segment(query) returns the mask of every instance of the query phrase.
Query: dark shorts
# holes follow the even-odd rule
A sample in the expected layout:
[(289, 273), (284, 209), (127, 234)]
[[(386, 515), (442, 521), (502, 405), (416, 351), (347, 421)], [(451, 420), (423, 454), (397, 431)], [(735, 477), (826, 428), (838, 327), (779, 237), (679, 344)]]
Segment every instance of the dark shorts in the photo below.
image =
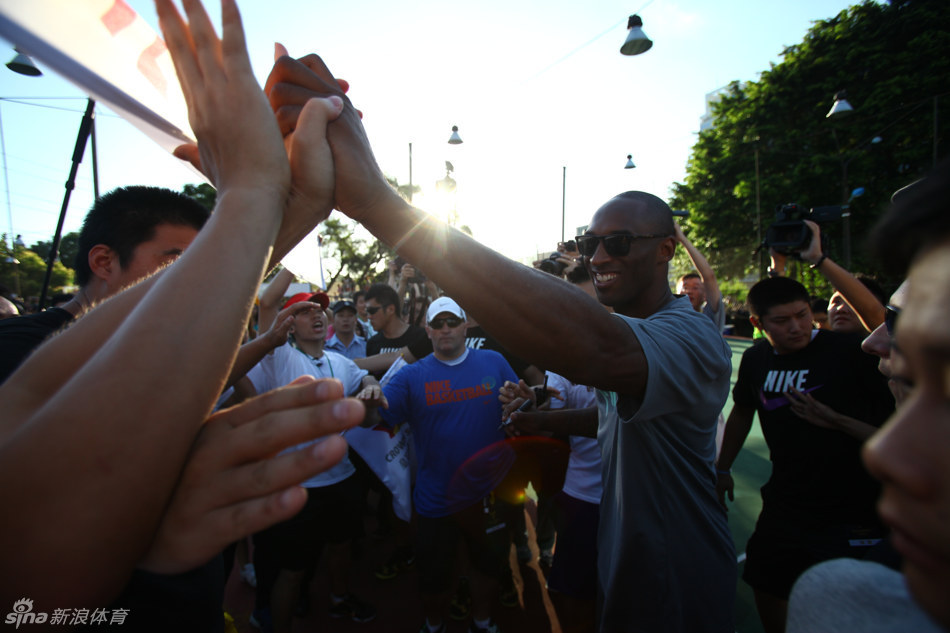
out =
[(597, 574), (597, 536), (599, 521), (599, 505), (577, 499), (561, 491), (554, 497), (557, 505), (555, 520), (557, 532), (557, 541), (552, 566), (547, 579), (548, 589), (580, 599), (592, 599), (596, 598)]
[(498, 578), (508, 565), (508, 556), (510, 549), (510, 540), (504, 523), (498, 519), (491, 500), (480, 501), (457, 513), (442, 517), (417, 517), (417, 538), (416, 549), (421, 593), (430, 595), (442, 593), (454, 584), (454, 575), (460, 541), (466, 546), (471, 567), (490, 578)]
[(772, 519), (763, 512), (747, 545), (743, 580), (755, 589), (779, 598), (787, 600), (794, 583), (802, 573), (815, 564), (835, 558), (864, 558), (884, 535), (884, 531), (879, 525), (857, 525), (803, 526), (789, 521)]
[(260, 537), (267, 540), (268, 550), (272, 552), (279, 569), (303, 570), (311, 560), (315, 560), (324, 545), (342, 543), (350, 539), (353, 533), (353, 527), (360, 518), (360, 487), (354, 475), (345, 480), (329, 486), (316, 488), (307, 488), (307, 500), (302, 510), (295, 516), (264, 531)]

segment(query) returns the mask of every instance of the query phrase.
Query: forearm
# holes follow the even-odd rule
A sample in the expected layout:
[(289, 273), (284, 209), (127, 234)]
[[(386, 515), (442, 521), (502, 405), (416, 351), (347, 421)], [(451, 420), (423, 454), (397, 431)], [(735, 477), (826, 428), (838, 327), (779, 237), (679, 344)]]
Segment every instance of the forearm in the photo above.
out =
[(719, 288), (717, 279), (710, 265), (704, 255), (684, 236), (681, 242), (698, 273), (704, 286), (706, 294), (707, 302), (711, 309), (718, 311), (721, 300), (721, 293)]
[[(146, 551), (196, 433), (220, 393), (233, 360), (279, 220), (281, 200), (274, 194), (223, 192), (216, 211), (192, 246), (152, 287), (108, 341), (0, 448), (0, 478), (23, 483), (3, 489), (5, 507), (31, 508), (29, 513), (11, 513), (0, 528), (0, 540), (18, 545), (5, 551), (12, 570), (36, 571), (36, 578), (18, 578), (24, 588), (44, 586), (45, 595), (74, 595), (90, 592), (85, 598), (100, 600), (122, 585), (125, 576)], [(101, 576), (86, 589), (74, 587), (74, 578), (83, 577), (93, 569)], [(70, 539), (62, 539), (59, 528), (63, 516), (70, 517)], [(43, 460), (42, 476), (32, 477), (39, 457), (51, 455), (56, 459)], [(53, 566), (60, 570), (55, 581), (44, 571)], [(201, 305), (201, 318), (195, 318), (195, 306)], [(81, 329), (61, 336), (82, 336)], [(77, 553), (76, 543), (85, 544)]]
[(717, 469), (726, 471), (730, 470), (750, 431), (753, 423), (754, 410), (735, 406), (729, 416), (724, 433), (722, 445), (719, 457), (717, 461)]
[(834, 412), (829, 422), (842, 432), (862, 442), (871, 437), (878, 429), (872, 425), (840, 413)]
[(243, 377), (263, 359), (274, 347), (268, 336), (264, 334), (242, 345), (239, 349), (225, 385), (225, 388), (232, 386)]
[[(555, 277), (516, 263), (410, 206), (398, 197), (391, 196), (361, 220), (370, 231), (420, 267), (446, 294), (454, 299), (511, 352), (529, 362), (560, 374), (578, 383), (625, 392), (631, 391), (631, 372), (646, 371), (639, 344), (622, 321), (608, 314), (603, 307), (581, 290)], [(551, 340), (583, 340), (571, 346), (552, 345)], [(533, 317), (512, 319), (513, 314)]]
[(261, 294), (259, 303), (258, 322), (259, 331), (264, 332), (272, 325), (280, 308), (281, 301), (294, 279), (294, 275), (288, 268), (283, 268), (274, 277), (271, 282)]
[(375, 373), (385, 372), (400, 356), (400, 352), (390, 352), (388, 353), (378, 354), (354, 360), (354, 363), (360, 368)]
[[(836, 290), (840, 292), (851, 306), (868, 331), (872, 331), (884, 322), (885, 309), (879, 300), (852, 274), (829, 258), (824, 257), (817, 269), (830, 281)], [(815, 264), (818, 260), (809, 262)]]

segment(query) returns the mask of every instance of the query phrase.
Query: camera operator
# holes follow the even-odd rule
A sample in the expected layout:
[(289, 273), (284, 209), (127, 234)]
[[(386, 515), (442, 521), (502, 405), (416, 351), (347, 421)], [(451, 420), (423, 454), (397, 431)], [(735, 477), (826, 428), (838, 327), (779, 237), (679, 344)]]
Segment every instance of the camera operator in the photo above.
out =
[(431, 281), (417, 268), (400, 256), (389, 262), (389, 278), (387, 283), (395, 289), (401, 302), (403, 319), (409, 323), (420, 327), (425, 324), (421, 322), (429, 303), (440, 296), (439, 288)]
[[(803, 220), (812, 233), (808, 247), (798, 253), (801, 260), (809, 263), (811, 268), (818, 271), (828, 279), (836, 291), (829, 302), (829, 319), (832, 329), (836, 329), (835, 324), (834, 311), (844, 309), (845, 304), (856, 314), (867, 334), (883, 323), (885, 312), (884, 305), (865, 284), (851, 273), (839, 265), (822, 252), (820, 227), (812, 220)], [(784, 276), (787, 256), (770, 247), (771, 264), (768, 273), (771, 277)]]
[(567, 278), (568, 274), (580, 265), (582, 261), (574, 240), (564, 242), (559, 242), (556, 251), (550, 254), (548, 258), (533, 262), (533, 266), (543, 272), (562, 278)]

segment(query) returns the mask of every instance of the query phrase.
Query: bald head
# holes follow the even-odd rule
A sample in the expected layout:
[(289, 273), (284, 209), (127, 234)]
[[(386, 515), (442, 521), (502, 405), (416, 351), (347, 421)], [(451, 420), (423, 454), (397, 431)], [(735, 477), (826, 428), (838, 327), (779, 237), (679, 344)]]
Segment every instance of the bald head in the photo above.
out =
[(610, 201), (628, 202), (627, 206), (630, 212), (636, 216), (642, 231), (654, 234), (674, 235), (674, 227), (672, 211), (666, 202), (652, 194), (639, 191), (627, 191), (616, 196)]

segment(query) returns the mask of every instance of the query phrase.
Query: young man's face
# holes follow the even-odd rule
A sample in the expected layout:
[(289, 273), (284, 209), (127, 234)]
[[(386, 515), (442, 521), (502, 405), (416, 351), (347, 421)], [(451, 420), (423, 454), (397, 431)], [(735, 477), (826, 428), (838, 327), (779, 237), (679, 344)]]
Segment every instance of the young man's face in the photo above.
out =
[(841, 333), (857, 333), (866, 331), (854, 311), (844, 298), (839, 292), (835, 292), (830, 299), (827, 314), (830, 327), (833, 331)]
[[(441, 312), (425, 327), (428, 335), (432, 342), (434, 352), (437, 358), (450, 359), (458, 358), (464, 350), (467, 325), (466, 321), (449, 312)], [(454, 327), (449, 322), (458, 322)]]
[(812, 323), (812, 315), (809, 303), (800, 300), (774, 306), (761, 317), (752, 317), (753, 324), (764, 332), (772, 346), (778, 354), (785, 354), (799, 351), (808, 345), (811, 339)]
[(291, 328), (291, 332), (298, 341), (318, 341), (326, 338), (327, 328), (327, 318), (325, 313), (318, 304), (314, 308), (307, 310), (303, 310), (295, 315), (293, 324)]
[(678, 283), (677, 294), (685, 294), (689, 299), (694, 309), (699, 311), (706, 300), (705, 286), (699, 278), (690, 277)]
[(375, 331), (382, 331), (392, 318), (395, 311), (395, 306), (387, 306), (383, 307), (375, 298), (366, 301), (366, 308), (370, 324)]
[(153, 238), (145, 242), (140, 243), (133, 251), (131, 260), (127, 266), (118, 268), (116, 273), (110, 281), (109, 286), (116, 292), (154, 273), (160, 269), (174, 262), (194, 240), (198, 232), (194, 227), (186, 225), (160, 224), (155, 229)]
[(356, 313), (354, 310), (347, 308), (341, 308), (333, 317), (333, 324), (335, 332), (346, 334), (351, 334), (355, 331), (356, 321)]
[(907, 301), (896, 324), (895, 347), (900, 353), (891, 357), (890, 372), (912, 386), (907, 397), (886, 425), (865, 444), (863, 456), (869, 471), (882, 482), (882, 495), (878, 505), (879, 514), (892, 529), (891, 541), (903, 557), (902, 569), (909, 589), (919, 604), (943, 627), (950, 628), (950, 461), (950, 329), (946, 317), (950, 309), (950, 241), (929, 252), (916, 263), (908, 278)]

